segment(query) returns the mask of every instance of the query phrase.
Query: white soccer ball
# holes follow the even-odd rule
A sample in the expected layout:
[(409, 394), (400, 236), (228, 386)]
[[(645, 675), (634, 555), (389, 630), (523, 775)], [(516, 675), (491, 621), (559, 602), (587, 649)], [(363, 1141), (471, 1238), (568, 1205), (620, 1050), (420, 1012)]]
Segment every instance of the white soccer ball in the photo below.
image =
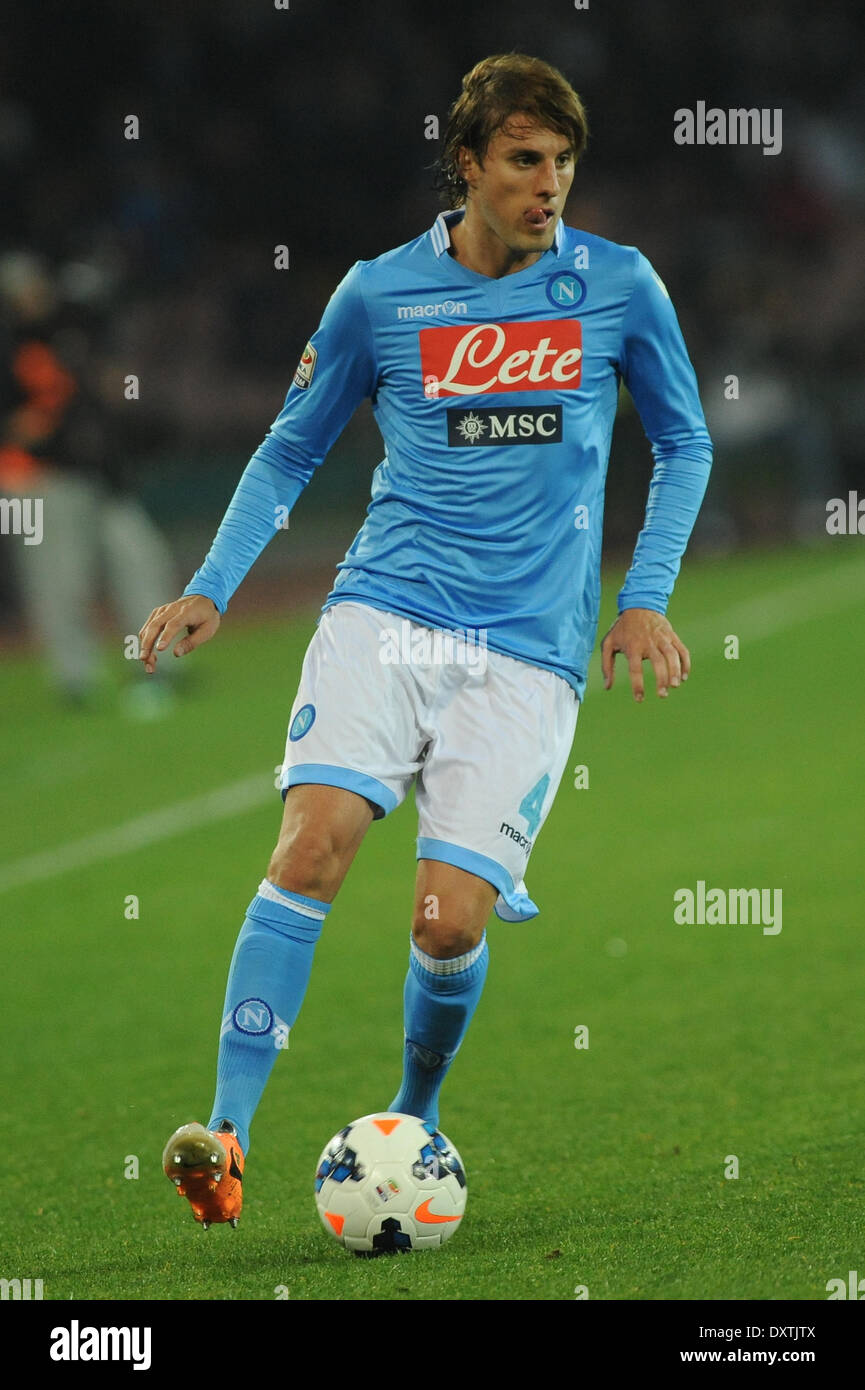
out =
[(315, 1188), (317, 1208), (324, 1227), (340, 1243), (357, 1254), (369, 1256), (439, 1247), (454, 1234), (463, 1216), (467, 1195), (466, 1179), (460, 1155), (447, 1138), (433, 1126), (413, 1116), (381, 1111), (361, 1118), (343, 1128), (326, 1146), (317, 1165)]

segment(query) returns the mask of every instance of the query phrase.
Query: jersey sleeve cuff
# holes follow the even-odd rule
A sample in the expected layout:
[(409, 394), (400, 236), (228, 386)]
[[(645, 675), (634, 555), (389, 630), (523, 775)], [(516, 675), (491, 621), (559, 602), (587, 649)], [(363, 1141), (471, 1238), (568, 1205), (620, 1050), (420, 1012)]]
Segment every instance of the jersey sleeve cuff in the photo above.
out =
[(220, 614), (224, 615), (228, 605), (222, 593), (214, 590), (213, 585), (197, 582), (194, 577), (183, 591), (183, 596), (200, 596), (209, 598), (213, 602)]
[(629, 609), (638, 608), (648, 609), (666, 615), (669, 599), (660, 600), (655, 596), (620, 593), (618, 597), (618, 610), (619, 614)]

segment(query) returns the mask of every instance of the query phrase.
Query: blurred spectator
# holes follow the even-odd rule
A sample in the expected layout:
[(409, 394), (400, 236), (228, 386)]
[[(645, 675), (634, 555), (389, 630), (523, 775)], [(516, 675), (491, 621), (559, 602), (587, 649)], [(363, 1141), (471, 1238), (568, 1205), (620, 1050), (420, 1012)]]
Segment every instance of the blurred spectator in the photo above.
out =
[[(99, 683), (99, 652), (93, 607), (101, 579), (105, 583), (124, 637), (135, 634), (146, 615), (173, 592), (175, 585), (168, 545), (139, 502), (125, 491), (111, 412), (102, 397), (98, 344), (105, 285), (97, 266), (72, 263), (56, 278), (43, 260), (27, 251), (6, 255), (0, 264), (0, 491), (8, 498), (29, 499), (31, 535), (9, 538), (15, 570), (28, 617), (44, 648), (57, 693), (68, 703), (85, 703)], [(132, 711), (144, 717), (157, 713), (167, 701), (164, 687), (151, 696), (138, 685), (129, 692)], [(38, 530), (32, 519), (32, 506), (38, 505)]]
[[(125, 290), (112, 308), (119, 355), (147, 386), (134, 418), (141, 435), (128, 486), (162, 509), (187, 573), (192, 573), (244, 465), (280, 406), (296, 361), (332, 290), (351, 263), (421, 234), (437, 212), (430, 170), (441, 141), (427, 138), (429, 115), (443, 126), (461, 76), (484, 53), (513, 49), (533, 52), (561, 67), (587, 102), (592, 135), (565, 214), (568, 223), (644, 250), (665, 280), (678, 309), (716, 439), (716, 466), (699, 532), (712, 545), (759, 537), (825, 535), (825, 501), (862, 483), (865, 212), (865, 6), (855, 0), (819, 7), (810, 0), (742, 0), (737, 4), (645, 0), (638, 6), (540, 3), (528, 13), (522, 0), (499, 0), (495, 7), (385, 0), (373, 6), (293, 0), (289, 11), (239, 0), (175, 0), (171, 6), (115, 7), (79, 0), (75, 6), (53, 5), (50, 26), (37, 8), (18, 7), (6, 41), (0, 18), (0, 251), (31, 245), (59, 265), (97, 255), (116, 265)], [(673, 142), (674, 112), (702, 100), (711, 106), (782, 110), (784, 143), (774, 157), (753, 146), (681, 147)], [(610, 468), (607, 543), (629, 549), (640, 522), (651, 461), (644, 437), (624, 399)], [(302, 518), (327, 517), (335, 497), (360, 519), (379, 449), (367, 423), (350, 425), (330, 466), (336, 488), (311, 483)], [(195, 486), (195, 537), (181, 535), (191, 511), (174, 503)], [(273, 267), (277, 245), (289, 247), (290, 269)], [(150, 449), (143, 432), (157, 416), (163, 428)], [(123, 136), (130, 113), (141, 122), (137, 140)], [(738, 400), (724, 393), (728, 376), (738, 377)], [(157, 490), (159, 476), (171, 478), (173, 492)]]

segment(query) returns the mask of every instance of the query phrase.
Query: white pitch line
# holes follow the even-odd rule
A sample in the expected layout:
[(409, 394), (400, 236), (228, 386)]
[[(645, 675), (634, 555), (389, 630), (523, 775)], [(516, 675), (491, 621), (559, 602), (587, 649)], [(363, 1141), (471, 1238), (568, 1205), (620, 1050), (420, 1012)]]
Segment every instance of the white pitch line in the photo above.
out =
[[(0, 892), (61, 876), (65, 873), (113, 858), (257, 808), (275, 796), (272, 774), (259, 774), (139, 817), (108, 830), (96, 832), (71, 843), (0, 866)], [(719, 642), (730, 633), (754, 642), (825, 614), (846, 604), (865, 601), (865, 565), (858, 561), (840, 566), (815, 580), (803, 580), (743, 602), (690, 626), (685, 632), (686, 645), (697, 650)]]
[(70, 871), (102, 862), (259, 807), (269, 800), (277, 802), (273, 772), (258, 774), (125, 822), (111, 829), (99, 831), (54, 849), (37, 853), (0, 867), (0, 892), (57, 877)]
[(785, 587), (743, 601), (727, 609), (722, 609), (710, 619), (704, 618), (682, 628), (682, 639), (689, 648), (699, 649), (723, 643), (724, 637), (730, 634), (753, 641), (769, 637), (850, 603), (865, 602), (865, 563), (857, 561), (839, 566), (812, 580), (799, 580)]

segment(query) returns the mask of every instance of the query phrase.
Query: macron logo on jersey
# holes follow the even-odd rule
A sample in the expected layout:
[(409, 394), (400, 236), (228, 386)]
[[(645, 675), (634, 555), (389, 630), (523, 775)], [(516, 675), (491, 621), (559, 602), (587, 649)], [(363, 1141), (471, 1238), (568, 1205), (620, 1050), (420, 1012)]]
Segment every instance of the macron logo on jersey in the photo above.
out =
[(516, 391), (576, 389), (580, 386), (582, 358), (581, 322), (572, 318), (550, 320), (421, 329), (419, 337), (424, 395), (429, 397), (460, 396)]
[(434, 317), (440, 314), (451, 315), (465, 315), (468, 311), (467, 304), (463, 301), (449, 299), (442, 302), (397, 306), (397, 316), (400, 320), (427, 317)]

